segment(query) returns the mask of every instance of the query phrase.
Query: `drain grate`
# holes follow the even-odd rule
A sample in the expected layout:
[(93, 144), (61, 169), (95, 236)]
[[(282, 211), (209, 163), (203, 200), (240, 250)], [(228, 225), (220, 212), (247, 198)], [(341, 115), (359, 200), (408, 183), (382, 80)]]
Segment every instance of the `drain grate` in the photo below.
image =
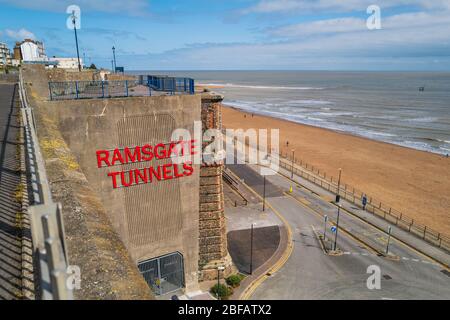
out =
[(383, 275), (383, 278), (386, 280), (390, 280), (393, 278), (391, 276), (387, 275)]

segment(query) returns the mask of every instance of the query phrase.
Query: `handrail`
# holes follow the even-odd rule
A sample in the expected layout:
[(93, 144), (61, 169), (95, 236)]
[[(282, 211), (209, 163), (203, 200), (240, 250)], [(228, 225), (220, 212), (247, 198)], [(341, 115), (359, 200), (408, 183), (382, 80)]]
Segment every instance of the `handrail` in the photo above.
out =
[(73, 300), (73, 291), (68, 285), (68, 269), (69, 265), (62, 212), (61, 203), (53, 203), (49, 184), (46, 173), (45, 164), (38, 141), (34, 119), (33, 109), (29, 106), (28, 99), (24, 85), (22, 71), (20, 71), (19, 78), (19, 92), (23, 122), (25, 130), (25, 134), (27, 169), (31, 180), (31, 186), (32, 192), (31, 197), (32, 205), (29, 206), (28, 211), (31, 223), (31, 229), (34, 257), (38, 262), (38, 278), (40, 282), (40, 298), (44, 300)]

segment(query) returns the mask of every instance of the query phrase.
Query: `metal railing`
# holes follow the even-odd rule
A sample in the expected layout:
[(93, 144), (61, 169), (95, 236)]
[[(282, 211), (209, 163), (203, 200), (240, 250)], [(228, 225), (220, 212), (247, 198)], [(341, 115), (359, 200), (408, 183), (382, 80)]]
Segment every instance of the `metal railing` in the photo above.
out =
[(19, 91), (23, 123), (25, 130), (25, 144), (27, 169), (31, 184), (32, 193), (30, 199), (32, 204), (28, 209), (31, 225), (31, 232), (33, 247), (33, 256), (38, 274), (40, 294), (40, 298), (46, 300), (69, 300), (73, 299), (73, 291), (68, 288), (68, 268), (69, 264), (64, 228), (61, 204), (53, 202), (45, 167), (45, 163), (40, 150), (34, 118), (33, 110), (29, 105), (27, 95), (24, 86), (22, 74), (20, 72), (19, 85)]
[(366, 194), (367, 200), (366, 211), (375, 215), (411, 233), (436, 246), (450, 252), (450, 237), (421, 224), (399, 211), (357, 189), (346, 184), (341, 184), (339, 188), (337, 179), (314, 167), (305, 162), (296, 159), (292, 161), (287, 154), (280, 153), (280, 167), (292, 172), (296, 175), (313, 183), (334, 194), (338, 194), (344, 199), (352, 203), (357, 206), (362, 208), (362, 197)]
[(190, 78), (174, 77), (163, 76), (147, 75), (141, 75), (137, 77), (140, 84), (145, 84), (157, 91), (169, 92), (173, 94), (178, 93), (182, 93), (195, 94), (195, 84), (194, 80)]
[(195, 89), (194, 80), (187, 78), (179, 78), (156, 76), (138, 76), (137, 80), (94, 81), (76, 81), (54, 82), (49, 82), (49, 96), (50, 100), (67, 100), (82, 99), (126, 97), (141, 96), (152, 96), (156, 92), (164, 92), (172, 95), (179, 94), (195, 94)]

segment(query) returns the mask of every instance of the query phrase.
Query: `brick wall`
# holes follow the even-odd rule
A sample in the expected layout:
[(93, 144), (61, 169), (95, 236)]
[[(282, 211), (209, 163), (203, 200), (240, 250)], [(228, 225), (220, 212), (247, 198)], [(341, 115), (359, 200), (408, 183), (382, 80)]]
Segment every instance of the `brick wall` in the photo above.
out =
[[(217, 276), (217, 266), (225, 266), (224, 276), (231, 272), (232, 263), (227, 251), (226, 230), (224, 212), (224, 198), (222, 180), (223, 163), (216, 163), (212, 165), (203, 164), (201, 167), (200, 180), (200, 202), (199, 225), (199, 260), (200, 280), (210, 280)], [(223, 96), (212, 93), (204, 93), (202, 96), (202, 113), (201, 113), (203, 132), (209, 129), (222, 129), (221, 106)], [(204, 142), (203, 148), (210, 143), (211, 142)]]

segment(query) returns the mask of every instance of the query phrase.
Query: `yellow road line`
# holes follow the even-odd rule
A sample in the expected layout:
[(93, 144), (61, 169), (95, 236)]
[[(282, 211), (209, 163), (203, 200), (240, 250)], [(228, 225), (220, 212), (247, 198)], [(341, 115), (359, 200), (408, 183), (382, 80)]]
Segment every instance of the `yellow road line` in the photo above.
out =
[[(450, 272), (450, 267), (445, 263), (438, 260), (422, 252), (415, 248), (411, 245), (399, 239), (393, 235), (391, 235), (391, 239), (399, 244), (421, 256), (426, 258), (433, 262), (438, 264), (446, 270)], [(341, 210), (349, 215), (358, 219), (365, 224), (374, 229), (381, 232), (386, 235), (387, 235), (386, 231), (372, 224), (353, 213), (345, 208), (341, 207)], [(285, 175), (279, 172), (278, 174), (282, 177), (289, 181), (294, 183), (299, 184), (299, 183), (291, 179)], [(317, 198), (322, 199), (322, 197), (306, 187), (302, 186), (304, 188), (312, 192), (310, 193)]]

